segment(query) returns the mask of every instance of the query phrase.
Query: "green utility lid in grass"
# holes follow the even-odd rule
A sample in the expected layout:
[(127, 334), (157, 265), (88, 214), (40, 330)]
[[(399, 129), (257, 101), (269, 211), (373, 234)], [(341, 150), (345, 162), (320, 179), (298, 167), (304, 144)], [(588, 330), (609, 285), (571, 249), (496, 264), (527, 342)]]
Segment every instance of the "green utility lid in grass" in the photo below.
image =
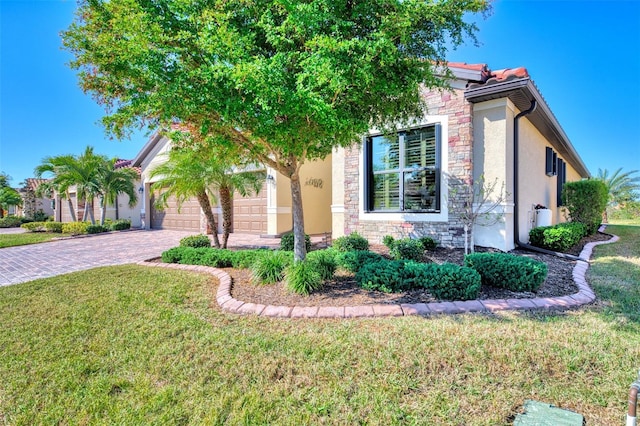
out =
[(581, 426), (585, 423), (582, 415), (568, 410), (561, 409), (549, 404), (530, 400), (526, 400), (524, 406), (524, 414), (518, 414), (514, 422), (514, 426), (527, 426), (531, 425), (540, 426)]

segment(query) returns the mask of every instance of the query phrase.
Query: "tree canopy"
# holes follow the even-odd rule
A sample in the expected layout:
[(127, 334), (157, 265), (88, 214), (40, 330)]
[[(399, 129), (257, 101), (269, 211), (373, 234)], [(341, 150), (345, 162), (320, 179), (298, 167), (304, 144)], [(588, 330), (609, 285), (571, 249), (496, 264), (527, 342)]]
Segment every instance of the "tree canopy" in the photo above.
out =
[(474, 39), (475, 26), (463, 20), (465, 13), (485, 12), (488, 8), (488, 0), (309, 0), (305, 1), (261, 0), (86, 0), (81, 3), (74, 22), (63, 35), (65, 47), (76, 57), (71, 65), (79, 70), (80, 86), (108, 109), (103, 121), (108, 132), (120, 137), (139, 124), (166, 127), (177, 121), (189, 129), (195, 140), (212, 140), (224, 146), (236, 145), (246, 157), (268, 165), (291, 179), (296, 259), (305, 258), (301, 191), (298, 172), (305, 160), (325, 157), (337, 146), (350, 146), (372, 126), (383, 128), (423, 115), (424, 106), (419, 88), (445, 88), (447, 74), (442, 67), (449, 46), (457, 46), (468, 36)]

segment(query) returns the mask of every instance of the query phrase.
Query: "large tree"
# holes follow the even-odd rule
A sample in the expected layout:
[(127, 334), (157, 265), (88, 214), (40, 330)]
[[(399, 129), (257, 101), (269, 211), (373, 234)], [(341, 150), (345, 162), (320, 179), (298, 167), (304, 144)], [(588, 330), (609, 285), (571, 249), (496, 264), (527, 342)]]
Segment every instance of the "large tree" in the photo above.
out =
[(301, 1), (265, 0), (84, 0), (80, 5), (74, 22), (63, 35), (65, 47), (75, 56), (72, 66), (80, 71), (81, 86), (107, 108), (108, 114), (103, 120), (108, 131), (119, 137), (140, 123), (167, 126), (176, 121), (187, 123), (195, 141), (211, 140), (240, 147), (245, 156), (272, 167), (290, 179), (295, 243), (295, 259), (305, 258), (300, 168), (306, 160), (324, 158), (336, 147), (353, 145), (372, 126), (383, 128), (408, 121), (424, 113), (424, 103), (420, 95), (421, 87), (442, 88), (447, 87), (447, 75), (442, 66), (449, 46), (458, 46), (466, 36), (474, 37), (475, 26), (464, 21), (465, 13), (487, 11), (489, 0), (311, 0)]

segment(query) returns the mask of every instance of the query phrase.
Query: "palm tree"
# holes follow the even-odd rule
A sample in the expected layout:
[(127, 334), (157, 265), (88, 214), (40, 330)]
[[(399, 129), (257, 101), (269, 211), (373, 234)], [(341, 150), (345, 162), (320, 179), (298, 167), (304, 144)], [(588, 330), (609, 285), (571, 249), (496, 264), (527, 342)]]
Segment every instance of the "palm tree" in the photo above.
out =
[(120, 168), (115, 168), (116, 158), (104, 162), (97, 172), (98, 195), (102, 198), (100, 224), (103, 225), (105, 220), (107, 205), (115, 205), (116, 211), (116, 220), (119, 219), (118, 214), (118, 206), (117, 199), (120, 194), (126, 194), (129, 199), (129, 206), (134, 207), (137, 202), (137, 197), (134, 183), (139, 177), (137, 171), (131, 168), (124, 167)]
[[(638, 197), (637, 192), (640, 192), (640, 176), (631, 176), (639, 172), (635, 170), (623, 173), (622, 168), (618, 168), (614, 173), (610, 175), (607, 169), (598, 169), (598, 174), (595, 178), (604, 182), (608, 189), (609, 197), (608, 207), (610, 208), (619, 205), (623, 205), (628, 202), (632, 201)], [(607, 213), (605, 210), (605, 222), (607, 219)]]
[(150, 175), (160, 179), (153, 184), (164, 189), (157, 202), (161, 206), (166, 205), (169, 196), (175, 195), (179, 205), (191, 197), (196, 197), (201, 208), (205, 214), (210, 229), (213, 235), (214, 245), (219, 248), (220, 244), (217, 231), (217, 222), (211, 206), (211, 201), (216, 201), (216, 192), (220, 193), (220, 199), (223, 212), (223, 242), (222, 247), (226, 248), (231, 227), (232, 213), (232, 199), (234, 190), (244, 196), (253, 190), (258, 191), (262, 183), (261, 177), (254, 173), (232, 173), (232, 165), (228, 156), (202, 148), (197, 150), (175, 148), (170, 151), (166, 162), (153, 169)]
[(38, 191), (38, 195), (45, 195), (51, 196), (55, 191), (62, 199), (66, 199), (71, 219), (75, 222), (77, 220), (74, 206), (71, 198), (69, 189), (74, 183), (69, 172), (72, 168), (72, 164), (76, 161), (75, 157), (71, 155), (54, 156), (50, 156), (43, 158), (42, 163), (34, 169), (35, 176), (39, 178), (46, 174), (51, 175), (51, 179), (39, 186)]
[(94, 154), (93, 147), (87, 146), (84, 152), (80, 156), (66, 155), (51, 157), (45, 157), (40, 165), (35, 168), (35, 173), (37, 177), (41, 177), (45, 174), (52, 174), (50, 188), (54, 189), (63, 198), (67, 199), (71, 217), (73, 221), (77, 220), (70, 194), (70, 188), (75, 185), (77, 200), (85, 203), (83, 218), (85, 221), (88, 215), (93, 225), (95, 221), (92, 208), (93, 199), (98, 195), (99, 191), (97, 179), (97, 173), (103, 163), (107, 160), (105, 156)]

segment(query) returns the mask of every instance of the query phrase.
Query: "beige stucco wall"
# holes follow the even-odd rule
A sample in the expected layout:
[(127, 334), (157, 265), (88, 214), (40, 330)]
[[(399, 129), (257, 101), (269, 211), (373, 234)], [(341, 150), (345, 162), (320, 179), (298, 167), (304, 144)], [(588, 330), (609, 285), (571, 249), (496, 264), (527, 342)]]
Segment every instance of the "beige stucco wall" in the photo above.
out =
[[(300, 170), (300, 178), (302, 189), (303, 210), (305, 227), (305, 232), (311, 235), (332, 232), (332, 215), (331, 211), (332, 197), (332, 156), (330, 155), (324, 159), (305, 163)], [(268, 184), (268, 207), (268, 217), (267, 232), (271, 235), (278, 235), (292, 230), (292, 204), (290, 184), (290, 180), (282, 174), (274, 172), (273, 169), (269, 169), (267, 174), (274, 177), (274, 181)]]
[(344, 204), (345, 194), (345, 174), (344, 170), (345, 164), (345, 152), (344, 148), (337, 148), (331, 158), (332, 176), (332, 198), (331, 203), (332, 225), (332, 238), (334, 239), (344, 236), (345, 220), (345, 208)]

